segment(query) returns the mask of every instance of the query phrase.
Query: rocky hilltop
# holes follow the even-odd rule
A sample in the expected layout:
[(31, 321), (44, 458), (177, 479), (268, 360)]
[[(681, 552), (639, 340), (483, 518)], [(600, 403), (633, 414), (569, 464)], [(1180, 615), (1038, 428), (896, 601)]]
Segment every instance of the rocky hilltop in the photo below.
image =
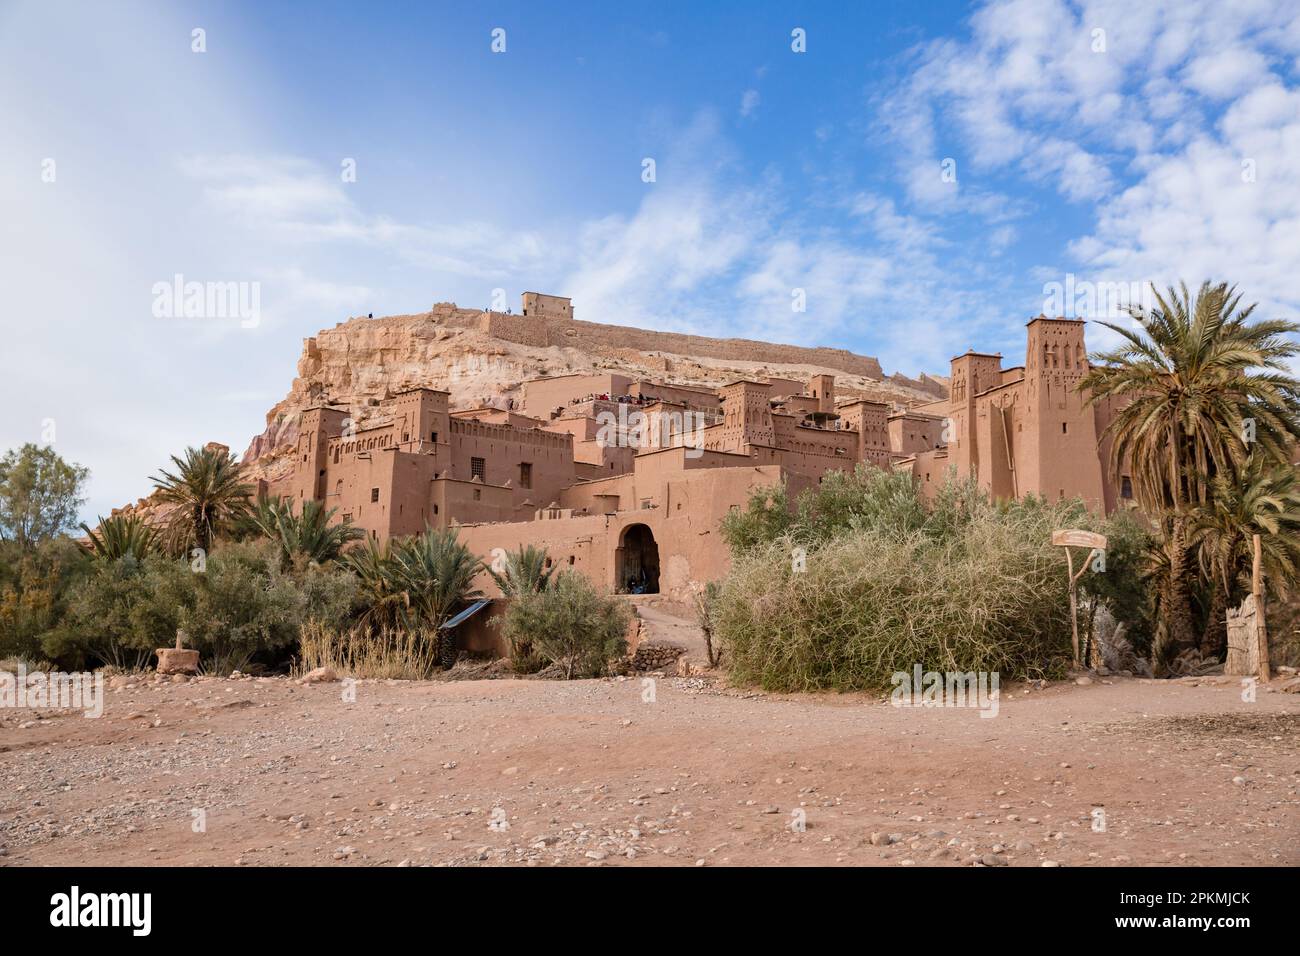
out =
[(801, 347), (738, 339), (721, 339), (556, 318), (515, 315), (459, 308), (454, 303), (439, 303), (426, 313), (375, 318), (352, 318), (305, 340), (290, 393), (267, 413), (267, 428), (253, 439), (242, 457), (257, 477), (274, 477), (289, 467), (288, 452), (297, 437), (298, 412), (320, 403), (348, 408), (359, 425), (376, 415), (381, 401), (405, 389), (419, 386), (448, 390), (452, 409), (505, 405), (520, 396), (523, 381), (540, 376), (609, 371), (681, 384), (718, 386), (733, 378), (771, 376), (800, 379), (825, 371), (837, 375), (837, 390), (857, 396), (902, 404), (931, 401), (947, 395), (946, 380), (923, 376), (917, 381), (899, 375), (885, 376), (877, 359), (838, 349)]

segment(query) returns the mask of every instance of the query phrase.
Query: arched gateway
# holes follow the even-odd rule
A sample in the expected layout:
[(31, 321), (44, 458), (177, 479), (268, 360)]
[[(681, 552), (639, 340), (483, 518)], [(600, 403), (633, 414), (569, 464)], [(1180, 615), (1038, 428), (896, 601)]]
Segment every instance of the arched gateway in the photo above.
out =
[(659, 593), (659, 582), (660, 564), (658, 548), (650, 528), (644, 524), (637, 523), (629, 526), (623, 530), (616, 554), (616, 568), (615, 589), (624, 593)]

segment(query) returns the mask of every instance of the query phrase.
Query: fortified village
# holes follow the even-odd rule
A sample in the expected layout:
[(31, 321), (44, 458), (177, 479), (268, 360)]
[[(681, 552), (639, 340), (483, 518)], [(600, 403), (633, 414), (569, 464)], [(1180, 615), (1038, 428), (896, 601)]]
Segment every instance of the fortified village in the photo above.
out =
[[(426, 387), (392, 388), (356, 422), (352, 405), (323, 401), (301, 408), (294, 430), (277, 433), (294, 436), (275, 471), (259, 481), (260, 490), (297, 501), (318, 500), (377, 540), (451, 526), (480, 559), (531, 544), (613, 591), (687, 597), (693, 588), (724, 575), (730, 558), (718, 528), (728, 510), (742, 508), (754, 487), (786, 482), (792, 494), (817, 483), (829, 470), (867, 466), (907, 468), (928, 495), (950, 476), (971, 476), (994, 496), (1079, 497), (1097, 510), (1111, 511), (1133, 494), (1127, 477), (1112, 483), (1104, 466), (1108, 450), (1100, 441), (1110, 410), (1086, 406), (1076, 386), (1088, 369), (1082, 321), (1039, 317), (1028, 321), (1025, 364), (1005, 369), (1000, 356), (970, 352), (952, 359), (948, 398), (917, 391), (910, 402), (863, 397), (862, 388), (839, 388), (835, 374), (818, 373), (803, 381), (770, 376), (735, 379), (713, 387), (598, 369), (520, 381), (516, 396), (478, 407), (452, 409), (449, 391)], [(525, 292), (522, 315), (444, 309), (444, 322), (468, 324), (495, 338), (543, 349), (577, 328), (570, 299)], [(245, 460), (255, 459), (274, 438), (256, 440)], [(486, 595), (496, 591), (486, 573), (479, 584)], [(776, 361), (787, 346), (771, 345)], [(629, 340), (648, 333), (626, 328)], [(935, 379), (919, 383), (937, 392)]]

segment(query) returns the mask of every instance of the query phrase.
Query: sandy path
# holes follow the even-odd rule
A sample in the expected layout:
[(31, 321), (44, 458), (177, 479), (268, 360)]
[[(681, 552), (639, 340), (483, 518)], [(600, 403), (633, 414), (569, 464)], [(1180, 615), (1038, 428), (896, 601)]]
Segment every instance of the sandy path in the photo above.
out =
[[(341, 700), (340, 684), (301, 686), (280, 678), (153, 685), (144, 681), (110, 693), (103, 719), (62, 716), (19, 730), (32, 713), (0, 710), (0, 864), (396, 864), (400, 863), (665, 864), (1042, 865), (1300, 863), (1300, 815), (1297, 805), (1300, 699), (1261, 690), (1255, 703), (1241, 702), (1237, 681), (1164, 682), (1118, 679), (1103, 684), (1004, 688), (1000, 716), (983, 720), (975, 710), (900, 710), (863, 696), (776, 696), (721, 690), (709, 679), (658, 678), (649, 703), (640, 679), (571, 682), (360, 683), (354, 704)], [(1098, 806), (1106, 812), (1104, 833), (1091, 827)], [(801, 809), (808, 828), (791, 828)]]

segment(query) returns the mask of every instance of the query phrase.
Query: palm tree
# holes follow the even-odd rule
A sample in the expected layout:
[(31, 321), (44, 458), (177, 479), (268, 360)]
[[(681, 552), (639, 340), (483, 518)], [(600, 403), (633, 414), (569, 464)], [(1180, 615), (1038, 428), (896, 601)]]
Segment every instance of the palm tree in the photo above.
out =
[(366, 538), (362, 546), (344, 552), (340, 560), (342, 565), (356, 574), (360, 583), (360, 593), (365, 609), (360, 616), (360, 623), (378, 631), (410, 625), (410, 596), (399, 576), (389, 543), (379, 544), (372, 538)]
[[(546, 549), (530, 545), (522, 546), (516, 551), (505, 553), (504, 560), (497, 566), (489, 566), (488, 571), (505, 598), (516, 598), (523, 595), (542, 592), (550, 586), (554, 569), (548, 566), (549, 561)], [(534, 655), (531, 641), (521, 636), (509, 636), (510, 656), (517, 671), (526, 672), (540, 668), (541, 664)]]
[(176, 505), (169, 522), (170, 537), (176, 546), (187, 549), (191, 546), (210, 552), (214, 538), (241, 519), (248, 510), (248, 500), (254, 489), (240, 480), (240, 468), (234, 455), (208, 447), (200, 449), (187, 448), (184, 459), (172, 456), (177, 473), (173, 474), (164, 470), (152, 479), (162, 502)]
[(462, 604), (479, 598), (480, 594), (472, 588), (473, 579), (482, 565), (465, 545), (459, 542), (455, 529), (431, 529), (420, 535), (399, 541), (393, 548), (393, 560), (417, 618), (440, 635), (440, 655), (444, 668), (454, 664), (454, 640), (451, 634), (442, 634), (442, 626)]
[(106, 519), (102, 517), (97, 518), (97, 528), (93, 529), (83, 522), (80, 526), (90, 540), (86, 549), (96, 557), (108, 561), (116, 561), (129, 556), (139, 561), (155, 549), (157, 542), (156, 532), (148, 526), (141, 516), (116, 514)]
[(503, 561), (499, 567), (489, 566), (488, 571), (506, 598), (522, 594), (540, 592), (549, 585), (554, 569), (548, 566), (548, 555), (546, 549), (528, 545), (515, 551), (506, 553)]
[(1185, 285), (1162, 296), (1153, 288), (1155, 308), (1131, 307), (1140, 331), (1102, 322), (1124, 340), (1116, 349), (1093, 356), (1094, 366), (1081, 383), (1091, 402), (1114, 400), (1121, 407), (1104, 433), (1112, 438), (1112, 466), (1117, 479), (1125, 462), (1131, 463), (1138, 499), (1164, 529), (1169, 563), (1165, 594), (1161, 595), (1162, 620), (1153, 655), (1159, 665), (1196, 643), (1188, 578), (1189, 560), (1188, 522), (1194, 509), (1209, 503), (1213, 478), (1237, 473), (1251, 449), (1269, 461), (1286, 462), (1289, 444), (1300, 438), (1300, 382), (1286, 373), (1287, 362), (1300, 348), (1286, 337), (1300, 330), (1296, 324), (1282, 320), (1248, 321), (1256, 306), (1240, 308), (1240, 294), (1226, 284), (1212, 285), (1206, 282), (1193, 299)]
[(295, 516), (291, 499), (260, 496), (244, 520), (245, 527), (275, 542), (279, 546), (282, 568), (287, 569), (296, 565), (321, 564), (338, 559), (347, 543), (366, 537), (364, 530), (345, 521), (338, 524), (330, 524), (337, 509), (326, 509), (323, 503), (313, 500), (304, 502), (301, 513)]
[(1250, 589), (1253, 535), (1260, 534), (1263, 570), (1277, 591), (1285, 594), (1300, 572), (1300, 487), (1293, 467), (1266, 466), (1262, 458), (1251, 455), (1237, 481), (1221, 475), (1211, 481), (1212, 502), (1209, 507), (1197, 513), (1191, 521), (1189, 543), (1198, 550), (1202, 571), (1212, 587), (1209, 617), (1201, 642), (1202, 655), (1221, 654), (1226, 642), (1226, 607), (1235, 606)]

